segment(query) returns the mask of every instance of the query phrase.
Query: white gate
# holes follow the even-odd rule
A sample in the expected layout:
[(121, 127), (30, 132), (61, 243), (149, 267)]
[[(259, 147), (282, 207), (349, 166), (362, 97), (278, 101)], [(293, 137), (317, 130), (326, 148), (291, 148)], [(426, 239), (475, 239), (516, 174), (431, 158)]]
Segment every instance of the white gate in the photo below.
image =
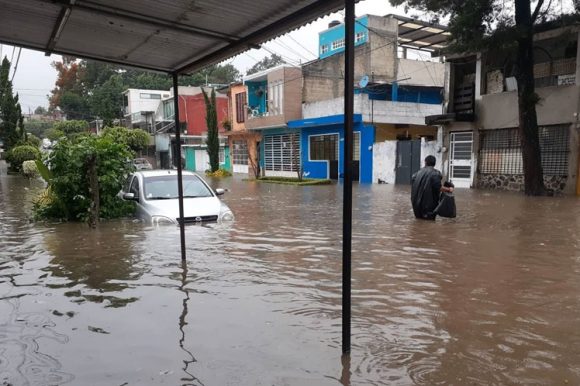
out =
[(450, 156), (450, 172), (449, 174), (451, 182), (453, 182), (456, 187), (463, 188), (469, 188), (472, 182), (474, 169), (473, 164), (472, 152), (473, 146), (473, 132), (451, 132), (450, 147), (451, 151)]
[(205, 172), (205, 170), (210, 169), (209, 158), (209, 156), (206, 149), (201, 149), (197, 148), (195, 152), (195, 161), (196, 171), (199, 172)]

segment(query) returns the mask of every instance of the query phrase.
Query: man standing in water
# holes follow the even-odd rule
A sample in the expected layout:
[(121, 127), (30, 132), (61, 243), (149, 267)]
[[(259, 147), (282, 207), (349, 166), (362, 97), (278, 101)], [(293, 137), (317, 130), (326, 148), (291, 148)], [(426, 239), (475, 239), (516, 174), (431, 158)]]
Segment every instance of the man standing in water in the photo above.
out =
[(414, 214), (417, 219), (435, 220), (436, 214), (433, 213), (439, 202), (440, 192), (453, 192), (453, 186), (442, 186), (442, 174), (435, 168), (436, 160), (435, 156), (430, 155), (425, 158), (425, 166), (412, 176), (412, 187), (411, 198)]

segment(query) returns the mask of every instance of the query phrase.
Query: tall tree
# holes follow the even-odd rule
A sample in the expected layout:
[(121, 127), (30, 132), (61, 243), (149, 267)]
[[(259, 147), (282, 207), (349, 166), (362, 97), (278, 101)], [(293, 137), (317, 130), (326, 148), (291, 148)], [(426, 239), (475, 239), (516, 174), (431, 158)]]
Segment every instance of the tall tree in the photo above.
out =
[(210, 160), (210, 167), (212, 173), (219, 169), (219, 142), (218, 129), (217, 114), (216, 101), (215, 88), (212, 88), (210, 98), (202, 87), (202, 91), (206, 107), (206, 122), (208, 130), (206, 143), (207, 145), (207, 150)]
[(515, 44), (517, 55), (514, 71), (518, 87), (518, 110), (525, 185), (525, 194), (530, 195), (544, 195), (546, 191), (544, 184), (539, 140), (536, 108), (539, 98), (536, 93), (533, 74), (534, 62), (533, 36), (534, 26), (548, 12), (552, 2), (543, 10), (544, 0), (538, 0), (532, 12), (531, 0), (514, 0), (515, 14), (506, 16), (503, 10), (506, 2), (502, 0), (389, 0), (392, 5), (404, 5), (432, 13), (440, 17), (450, 16), (451, 49), (455, 51), (465, 51), (484, 50), (491, 47), (506, 47)]
[(122, 94), (125, 89), (122, 78), (120, 74), (114, 74), (103, 84), (95, 89), (92, 94), (90, 99), (92, 112), (99, 118), (103, 120), (104, 126), (112, 126), (114, 119), (122, 117), (123, 94)]
[(18, 96), (13, 94), (13, 87), (12, 82), (9, 77), (11, 64), (9, 60), (5, 57), (0, 66), (0, 137), (3, 141), (6, 149), (10, 149), (21, 140), (25, 140), (25, 132), (23, 128), (23, 118)]
[(274, 53), (271, 56), (263, 58), (262, 60), (254, 64), (251, 68), (247, 70), (247, 75), (253, 74), (285, 63), (284, 59), (281, 56)]

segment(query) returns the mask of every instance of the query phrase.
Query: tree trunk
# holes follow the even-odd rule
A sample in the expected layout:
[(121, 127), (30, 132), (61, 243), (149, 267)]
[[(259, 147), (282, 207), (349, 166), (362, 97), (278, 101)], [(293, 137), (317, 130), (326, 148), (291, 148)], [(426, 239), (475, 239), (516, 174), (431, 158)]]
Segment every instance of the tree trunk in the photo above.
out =
[(97, 170), (97, 158), (95, 154), (93, 154), (87, 160), (89, 183), (90, 202), (88, 223), (91, 228), (96, 228), (96, 226), (99, 221), (100, 206), (99, 204), (100, 200), (99, 191), (98, 175)]
[(538, 97), (535, 91), (534, 77), (533, 32), (533, 22), (529, 0), (515, 0), (515, 11), (516, 27), (518, 35), (517, 41), (518, 45), (517, 66), (518, 101), (519, 125), (523, 163), (525, 194), (537, 196), (546, 194), (543, 177), (536, 108)]

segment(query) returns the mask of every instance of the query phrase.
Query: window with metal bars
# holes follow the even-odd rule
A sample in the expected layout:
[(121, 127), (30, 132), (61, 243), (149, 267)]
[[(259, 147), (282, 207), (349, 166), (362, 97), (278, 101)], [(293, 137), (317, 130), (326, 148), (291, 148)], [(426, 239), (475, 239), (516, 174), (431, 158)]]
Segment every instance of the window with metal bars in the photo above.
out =
[[(479, 156), (479, 172), (483, 174), (502, 174), (519, 175), (523, 174), (523, 165), (520, 134), (517, 128), (507, 129), (490, 130), (482, 133), (481, 142), (481, 148)], [(567, 125), (556, 125), (552, 126), (539, 127), (539, 137), (544, 175), (553, 176), (567, 176), (569, 159), (569, 129)]]
[(278, 171), (297, 172), (300, 165), (300, 146), (298, 133), (290, 133), (292, 134), (272, 135), (264, 136), (264, 162), (265, 170), (270, 171)]
[(334, 161), (338, 160), (338, 150), (339, 138), (337, 134), (327, 134), (323, 135), (310, 136), (310, 160), (314, 161), (319, 160), (325, 160)]
[(248, 165), (248, 157), (247, 142), (244, 140), (234, 140), (233, 145), (232, 154), (233, 164), (242, 165)]
[(245, 122), (245, 110), (247, 102), (246, 101), (246, 92), (240, 92), (242, 93), (238, 93), (235, 95), (236, 105), (236, 121), (237, 123), (241, 123)]
[(353, 160), (356, 161), (360, 161), (360, 132), (354, 132), (353, 135)]

